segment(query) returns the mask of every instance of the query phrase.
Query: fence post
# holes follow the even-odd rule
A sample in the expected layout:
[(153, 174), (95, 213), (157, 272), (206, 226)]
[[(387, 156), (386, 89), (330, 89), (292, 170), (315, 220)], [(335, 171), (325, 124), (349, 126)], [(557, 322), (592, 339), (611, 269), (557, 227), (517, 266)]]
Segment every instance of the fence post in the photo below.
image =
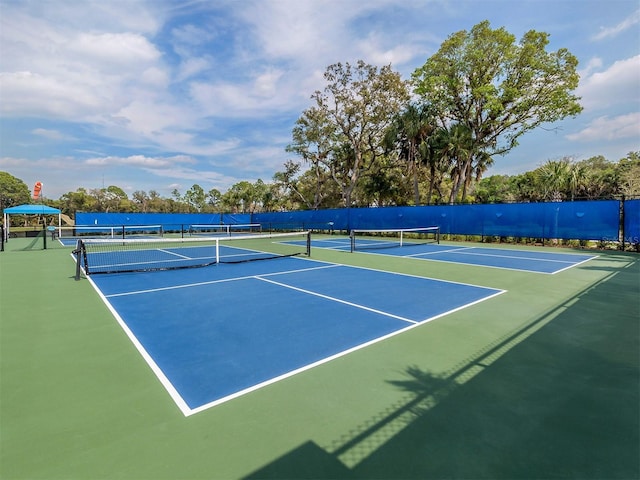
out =
[(620, 232), (621, 233), (622, 241), (621, 248), (622, 246), (622, 251), (625, 251), (625, 195), (623, 194), (621, 198), (620, 207), (619, 233)]

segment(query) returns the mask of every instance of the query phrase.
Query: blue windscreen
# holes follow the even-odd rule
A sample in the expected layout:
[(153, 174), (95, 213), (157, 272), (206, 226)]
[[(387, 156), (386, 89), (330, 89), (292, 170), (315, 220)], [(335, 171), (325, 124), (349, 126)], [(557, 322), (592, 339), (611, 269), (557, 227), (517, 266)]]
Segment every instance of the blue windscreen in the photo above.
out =
[[(162, 225), (167, 230), (193, 224), (237, 224), (260, 223), (263, 230), (289, 230), (293, 229), (332, 230), (407, 228), (439, 226), (442, 234), (512, 237), (618, 241), (620, 232), (620, 202), (616, 200), (600, 201), (582, 201), (568, 202), (418, 206), (372, 208), (352, 208), (247, 214), (159, 213), (91, 213), (77, 212), (76, 225)], [(624, 203), (625, 209), (624, 235), (627, 242), (634, 243), (640, 239), (640, 200), (629, 200)]]
[(612, 240), (618, 238), (620, 201), (599, 201), (471, 205), (451, 205), (404, 207), (362, 208), (285, 212), (259, 213), (252, 215), (252, 221), (274, 229), (299, 228), (309, 228), (341, 230), (362, 229), (407, 228), (439, 226), (442, 234), (543, 238), (560, 238), (586, 240)]
[(186, 226), (196, 224), (246, 224), (251, 223), (251, 214), (245, 214), (197, 213), (106, 213), (84, 212), (76, 212), (76, 225), (161, 225), (167, 230), (174, 229), (179, 230), (182, 226)]
[(640, 199), (636, 200), (628, 200), (624, 202), (624, 241), (628, 243), (636, 244), (640, 243)]

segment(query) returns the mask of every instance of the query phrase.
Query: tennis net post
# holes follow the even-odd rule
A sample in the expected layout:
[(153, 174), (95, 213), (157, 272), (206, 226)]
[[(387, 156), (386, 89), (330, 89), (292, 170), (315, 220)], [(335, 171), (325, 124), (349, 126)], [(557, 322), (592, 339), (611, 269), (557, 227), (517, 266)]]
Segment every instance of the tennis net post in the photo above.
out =
[(193, 224), (188, 226), (188, 230), (189, 236), (208, 236), (225, 235), (229, 236), (233, 235), (262, 234), (262, 225), (258, 223), (251, 223), (249, 224)]

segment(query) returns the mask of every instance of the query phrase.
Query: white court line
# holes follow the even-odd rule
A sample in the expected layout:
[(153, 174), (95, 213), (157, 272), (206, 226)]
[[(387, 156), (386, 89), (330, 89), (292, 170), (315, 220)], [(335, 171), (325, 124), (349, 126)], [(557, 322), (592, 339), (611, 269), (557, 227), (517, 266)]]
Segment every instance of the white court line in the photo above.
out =
[[(315, 267), (263, 274), (211, 281), (128, 293), (108, 295), (109, 297), (143, 293), (238, 280), (253, 278), (287, 288), (292, 289), (390, 317), (405, 321), (408, 325), (395, 331), (339, 352), (322, 359), (221, 398), (194, 408), (189, 407), (180, 394), (126, 324), (117, 312), (90, 277), (87, 277), (93, 287), (102, 299), (132, 342), (176, 404), (185, 417), (195, 414), (239, 397), (264, 387), (321, 365), (369, 346), (405, 332), (421, 325), (489, 299), (506, 292), (506, 290), (499, 290), (490, 287), (478, 287), (495, 291), (494, 293), (482, 298), (420, 321), (415, 321), (367, 307), (281, 283), (265, 277), (337, 267), (343, 267), (377, 271), (389, 274), (406, 276), (429, 280), (430, 278), (356, 266), (337, 264), (324, 264)], [(437, 279), (430, 279), (445, 283), (452, 283), (477, 287), (474, 285)]]
[(187, 404), (168, 378), (165, 375), (161, 368), (156, 363), (135, 335), (129, 328), (117, 311), (103, 294), (90, 276), (86, 276), (87, 279), (103, 301), (118, 323), (148, 365), (169, 394), (178, 407), (185, 416), (191, 415), (192, 410)]
[(577, 263), (568, 265), (566, 267), (551, 273), (554, 275), (569, 269), (587, 262), (591, 260), (599, 257), (599, 255), (595, 255), (595, 256), (589, 258)]
[[(342, 246), (349, 246), (351, 241), (347, 238), (343, 238), (341, 239), (320, 239), (315, 241), (319, 244), (328, 243), (334, 243), (338, 244)], [(323, 247), (318, 247), (321, 248)]]
[(297, 287), (258, 276), (254, 278), (283, 287), (301, 292), (347, 305), (360, 309), (372, 312), (413, 324), (420, 322), (386, 312), (337, 298)]
[[(466, 250), (477, 248), (487, 248), (485, 247), (462, 247), (448, 250), (441, 250), (434, 252), (426, 252), (407, 255), (391, 255), (379, 252), (363, 251), (357, 253), (362, 253), (375, 255), (392, 256), (400, 258), (414, 258), (419, 260), (423, 260), (484, 268), (490, 268), (539, 274), (548, 275), (554, 275), (574, 267), (598, 257), (598, 254), (577, 263), (573, 263), (567, 260), (558, 260), (528, 257), (524, 257), (475, 253), (471, 252), (467, 254)], [(469, 263), (461, 261), (436, 259), (427, 257), (443, 253), (450, 253), (452, 252), (458, 252), (462, 255), (468, 255), (520, 259), (536, 261), (569, 264), (564, 268), (550, 272), (545, 272), (537, 270), (499, 266)], [(579, 253), (561, 253), (564, 255), (586, 255)], [(530, 253), (537, 253), (528, 251)], [(552, 254), (554, 252), (547, 252)]]
[(156, 250), (171, 255), (177, 256), (184, 259), (191, 259), (192, 257), (187, 256), (174, 252), (164, 249), (161, 248)]
[(430, 255), (434, 255), (443, 253), (447, 253), (463, 251), (474, 248), (476, 247), (457, 247), (459, 248), (455, 248), (444, 250), (440, 250), (432, 252), (425, 252), (408, 255), (403, 255), (403, 257), (414, 257)]
[[(556, 263), (561, 263), (565, 264), (568, 263), (572, 265), (577, 265), (577, 264), (568, 260), (560, 260), (548, 258), (532, 257), (519, 256), (511, 255), (488, 253), (479, 253), (463, 251), (459, 253), (462, 255), (468, 255), (489, 257), (500, 258), (507, 258), (521, 260), (526, 260), (547, 262)], [(535, 252), (526, 252), (529, 253), (535, 254)]]
[(405, 332), (421, 325), (421, 323), (414, 323), (403, 328), (372, 340), (337, 353), (312, 363), (286, 373), (232, 394), (195, 408), (190, 410), (185, 416), (195, 414), (221, 404), (280, 381), (329, 362), (392, 337)]
[[(311, 369), (352, 353), (410, 330), (452, 313), (482, 302), (489, 299), (507, 292), (506, 290), (500, 290), (491, 295), (423, 320), (418, 322), (410, 321), (409, 325), (400, 329), (337, 353), (307, 365), (283, 374), (263, 382), (200, 406), (190, 410), (185, 416), (195, 414), (221, 404), (280, 381)], [(296, 288), (281, 284), (277, 282), (271, 282), (289, 288)]]
[[(106, 295), (107, 298), (134, 295), (178, 289), (195, 287), (212, 284), (229, 282), (256, 278), (256, 275), (248, 275), (240, 277), (236, 277), (206, 281), (187, 284), (177, 285), (134, 291), (118, 293)], [(300, 272), (337, 267), (337, 264), (329, 264), (320, 266), (284, 271), (261, 274), (261, 276), (269, 276), (286, 274)]]

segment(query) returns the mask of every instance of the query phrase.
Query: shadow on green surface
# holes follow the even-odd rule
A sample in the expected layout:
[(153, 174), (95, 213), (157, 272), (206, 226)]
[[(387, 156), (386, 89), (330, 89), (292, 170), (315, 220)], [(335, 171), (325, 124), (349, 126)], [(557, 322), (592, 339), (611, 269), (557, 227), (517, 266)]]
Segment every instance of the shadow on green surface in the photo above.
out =
[(445, 375), (434, 375), (415, 366), (406, 367), (404, 378), (388, 381), (408, 396), (329, 447), (323, 448), (310, 441), (245, 478), (251, 479), (363, 478), (408, 479), (453, 478), (532, 479), (570, 478), (593, 479), (640, 479), (640, 369), (639, 365), (640, 263), (636, 261), (616, 271), (538, 318), (533, 322), (489, 345)]

